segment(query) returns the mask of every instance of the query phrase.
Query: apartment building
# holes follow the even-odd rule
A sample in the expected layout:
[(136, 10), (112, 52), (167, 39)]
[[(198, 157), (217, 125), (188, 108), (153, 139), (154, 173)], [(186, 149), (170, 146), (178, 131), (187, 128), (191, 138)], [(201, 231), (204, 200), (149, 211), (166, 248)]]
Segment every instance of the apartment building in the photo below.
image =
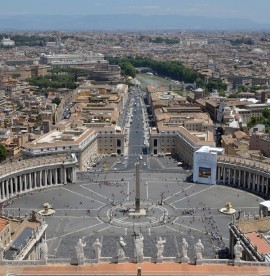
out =
[(108, 154), (115, 153), (121, 155), (124, 151), (124, 134), (111, 127), (97, 128), (87, 128), (81, 124), (82, 122), (75, 121), (73, 122), (63, 121), (57, 125), (56, 129), (48, 133), (41, 136), (35, 140), (24, 145), (23, 150), (23, 158), (30, 158), (42, 156), (62, 154), (65, 153), (74, 153), (78, 161), (78, 169), (83, 170), (87, 169), (87, 164), (95, 158), (99, 154)]
[(260, 150), (263, 154), (264, 156), (269, 157), (270, 157), (270, 137), (268, 133), (256, 132), (250, 136), (249, 150)]
[(204, 145), (215, 146), (213, 135), (213, 122), (207, 113), (203, 113), (200, 106), (188, 103), (185, 99), (177, 94), (160, 87), (156, 89), (153, 87), (147, 86), (149, 102), (156, 122), (156, 127), (150, 130), (150, 152), (154, 155), (172, 154), (176, 156), (184, 162), (188, 164), (193, 164), (193, 156), (194, 152)]

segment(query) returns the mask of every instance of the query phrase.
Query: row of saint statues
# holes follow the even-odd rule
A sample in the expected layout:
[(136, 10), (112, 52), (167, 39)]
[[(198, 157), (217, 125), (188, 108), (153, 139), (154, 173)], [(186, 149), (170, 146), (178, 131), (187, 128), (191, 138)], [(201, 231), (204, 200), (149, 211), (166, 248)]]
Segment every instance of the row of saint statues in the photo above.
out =
[[(144, 256), (144, 238), (142, 234), (138, 234), (140, 235), (135, 235), (134, 240), (134, 257), (138, 260), (143, 260)], [(159, 237), (156, 242), (156, 256), (157, 260), (163, 259), (164, 247), (165, 247), (166, 239), (162, 239), (162, 237)], [(125, 250), (126, 244), (122, 236), (117, 243), (117, 259), (125, 259)], [(75, 248), (76, 252), (77, 259), (81, 259), (84, 258), (84, 248), (87, 244), (82, 242), (80, 238)], [(196, 260), (200, 260), (204, 258), (203, 257), (204, 247), (200, 239), (194, 246), (195, 251), (196, 255)], [(96, 239), (92, 246), (94, 253), (96, 259), (100, 259), (101, 255), (102, 248), (102, 244), (99, 239)], [(182, 258), (189, 260), (188, 255), (188, 248), (189, 246), (187, 241), (183, 237), (182, 242)]]
[[(144, 238), (142, 234), (134, 235), (134, 257), (139, 261), (143, 261), (144, 255)], [(162, 260), (163, 256), (166, 239), (162, 239), (162, 237), (159, 237), (156, 242), (156, 260)], [(77, 260), (84, 262), (84, 248), (87, 244), (83, 242), (81, 237), (75, 247), (76, 256)], [(117, 256), (118, 260), (124, 260), (125, 256), (125, 248), (127, 244), (121, 236), (117, 243)], [(196, 256), (196, 260), (202, 260), (203, 258), (204, 247), (200, 239), (198, 239), (197, 243), (194, 244), (194, 248)], [(182, 262), (189, 262), (188, 252), (189, 244), (184, 237), (182, 240), (181, 254), (182, 252)], [(243, 249), (243, 247), (238, 239), (234, 247), (234, 255), (236, 261), (241, 261)], [(97, 238), (92, 247), (95, 255), (95, 259), (99, 260), (101, 256), (102, 244), (98, 238)], [(45, 239), (43, 239), (40, 245), (40, 259), (47, 259), (48, 249)], [(4, 247), (0, 239), (0, 261), (4, 261)]]

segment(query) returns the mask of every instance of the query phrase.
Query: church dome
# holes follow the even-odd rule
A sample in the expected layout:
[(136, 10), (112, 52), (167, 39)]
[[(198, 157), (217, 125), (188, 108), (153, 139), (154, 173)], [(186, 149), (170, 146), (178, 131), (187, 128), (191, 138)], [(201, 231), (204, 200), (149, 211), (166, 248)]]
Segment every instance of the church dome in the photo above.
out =
[(265, 53), (262, 49), (258, 48), (254, 48), (251, 52), (252, 53), (260, 55)]

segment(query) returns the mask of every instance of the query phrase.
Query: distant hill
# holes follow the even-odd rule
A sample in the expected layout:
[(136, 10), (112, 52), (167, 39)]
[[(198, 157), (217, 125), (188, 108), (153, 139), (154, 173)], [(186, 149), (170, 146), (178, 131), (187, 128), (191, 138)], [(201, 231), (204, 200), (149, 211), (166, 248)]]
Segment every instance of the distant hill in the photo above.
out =
[(27, 15), (0, 15), (0, 31), (12, 31), (16, 30), (20, 31), (43, 31), (47, 30), (70, 31), (90, 31), (94, 30), (101, 31), (141, 31), (188, 30), (245, 30), (249, 31), (260, 30), (270, 30), (270, 24), (260, 24), (248, 19), (239, 19), (235, 18), (227, 19), (210, 17), (194, 16), (166, 15), (162, 15), (146, 16), (134, 14), (104, 15), (37, 15), (31, 14)]

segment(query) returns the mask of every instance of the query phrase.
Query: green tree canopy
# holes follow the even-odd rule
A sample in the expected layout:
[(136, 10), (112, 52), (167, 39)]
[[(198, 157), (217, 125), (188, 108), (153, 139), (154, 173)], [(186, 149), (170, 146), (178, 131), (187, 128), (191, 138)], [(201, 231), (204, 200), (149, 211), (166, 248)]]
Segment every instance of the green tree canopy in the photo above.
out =
[(6, 147), (2, 144), (0, 144), (0, 161), (4, 161), (5, 160), (7, 156), (7, 152)]
[[(194, 70), (183, 65), (181, 62), (177, 61), (162, 61), (156, 60), (146, 57), (127, 57), (122, 59), (120, 58), (108, 58), (110, 64), (116, 64), (120, 65), (120, 67), (123, 62), (128, 62), (134, 66), (135, 67), (149, 67), (160, 75), (165, 77), (169, 77), (179, 81), (190, 82), (192, 83), (201, 78), (200, 77), (199, 74)], [(121, 68), (123, 71), (122, 67)]]
[(119, 66), (120, 66), (122, 71), (126, 76), (130, 76), (134, 78), (136, 75), (136, 71), (134, 67), (131, 63), (127, 61), (124, 61), (120, 63)]
[(61, 103), (61, 99), (59, 97), (55, 97), (52, 101), (52, 103), (54, 103), (58, 105)]

